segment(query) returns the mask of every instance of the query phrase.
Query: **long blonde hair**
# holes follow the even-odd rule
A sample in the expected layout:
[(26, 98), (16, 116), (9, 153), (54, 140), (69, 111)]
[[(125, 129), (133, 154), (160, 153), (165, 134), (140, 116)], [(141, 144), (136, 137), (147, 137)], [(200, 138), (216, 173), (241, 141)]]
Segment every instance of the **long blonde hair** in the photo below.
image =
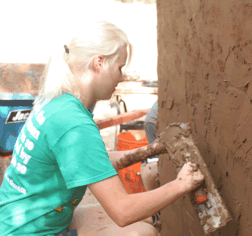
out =
[(40, 81), (40, 88), (38, 96), (34, 103), (35, 106), (44, 100), (49, 101), (61, 94), (63, 91), (67, 91), (75, 96), (75, 97), (80, 98), (81, 94), (79, 83), (81, 82), (73, 75), (71, 69), (73, 65), (80, 71), (88, 70), (94, 57), (100, 54), (104, 56), (106, 66), (113, 64), (119, 55), (119, 49), (127, 44), (128, 56), (126, 68), (128, 67), (132, 57), (133, 47), (124, 31), (123, 31), (113, 24), (105, 21), (95, 22), (90, 28), (85, 29), (85, 31), (80, 37), (74, 37), (65, 49), (63, 44), (60, 51), (53, 54), (46, 65)]

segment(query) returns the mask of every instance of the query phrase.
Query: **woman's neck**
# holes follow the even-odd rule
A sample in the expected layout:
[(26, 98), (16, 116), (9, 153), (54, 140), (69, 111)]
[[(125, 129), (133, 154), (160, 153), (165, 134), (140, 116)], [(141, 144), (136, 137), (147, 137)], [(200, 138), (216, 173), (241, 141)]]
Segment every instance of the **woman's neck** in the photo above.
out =
[(95, 99), (88, 99), (91, 97), (84, 96), (86, 97), (81, 96), (79, 100), (80, 100), (80, 101), (86, 109), (89, 109), (91, 105), (95, 102)]

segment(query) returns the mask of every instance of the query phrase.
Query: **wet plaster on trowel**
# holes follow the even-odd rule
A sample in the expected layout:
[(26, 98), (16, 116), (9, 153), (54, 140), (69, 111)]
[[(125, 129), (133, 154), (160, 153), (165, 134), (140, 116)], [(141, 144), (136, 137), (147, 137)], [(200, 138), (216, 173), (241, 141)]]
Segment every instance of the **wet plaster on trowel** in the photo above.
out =
[[(158, 66), (159, 88), (158, 100), (159, 106), (158, 129), (159, 134), (168, 125), (174, 122), (191, 122), (194, 140), (209, 170), (220, 193), (233, 217), (234, 221), (211, 235), (232, 236), (246, 236), (251, 235), (252, 229), (252, 101), (252, 88), (251, 84), (252, 72), (252, 32), (251, 28), (252, 22), (252, 2), (244, 0), (202, 1), (170, 0), (157, 0), (158, 34)], [(187, 197), (179, 200), (161, 212), (161, 220), (162, 224), (161, 235), (167, 235), (198, 236), (205, 235)], [(167, 154), (162, 154), (159, 161), (160, 183), (163, 184), (175, 178), (176, 174), (174, 165), (170, 162)]]

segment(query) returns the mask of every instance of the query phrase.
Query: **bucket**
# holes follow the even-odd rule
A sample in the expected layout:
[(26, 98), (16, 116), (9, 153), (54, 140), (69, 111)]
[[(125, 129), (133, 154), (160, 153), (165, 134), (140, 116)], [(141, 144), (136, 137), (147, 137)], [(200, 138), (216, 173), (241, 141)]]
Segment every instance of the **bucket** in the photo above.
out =
[[(146, 191), (143, 185), (140, 172), (141, 170), (141, 162), (139, 162), (135, 164), (123, 169), (118, 172), (118, 174), (124, 186), (124, 187), (129, 194), (136, 193), (144, 192)], [(146, 137), (146, 133), (141, 139), (137, 140), (136, 139), (132, 133), (128, 131), (126, 131), (117, 135), (116, 146), (116, 150), (121, 151), (130, 150), (144, 146), (148, 145), (148, 141)], [(141, 130), (141, 132), (146, 132), (142, 130)]]

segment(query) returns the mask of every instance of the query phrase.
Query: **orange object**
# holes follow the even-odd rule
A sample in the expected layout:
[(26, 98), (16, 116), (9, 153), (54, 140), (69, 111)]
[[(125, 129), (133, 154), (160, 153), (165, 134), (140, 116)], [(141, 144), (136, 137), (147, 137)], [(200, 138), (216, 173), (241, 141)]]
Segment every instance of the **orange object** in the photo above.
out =
[(5, 156), (0, 156), (4, 159), (11, 158), (12, 156), (13, 155), (9, 155)]
[(150, 109), (144, 109), (142, 110), (136, 110), (124, 113), (124, 114), (117, 115), (111, 118), (109, 118), (101, 120), (95, 120), (96, 123), (99, 129), (102, 129), (116, 125), (118, 125), (129, 122), (130, 121), (140, 118), (148, 113)]
[(206, 202), (207, 202), (208, 198), (207, 197), (207, 193), (201, 188), (199, 189), (196, 191), (195, 190), (196, 203), (198, 204), (202, 204)]
[[(129, 194), (136, 193), (144, 192), (146, 191), (144, 187), (142, 182), (140, 173), (141, 167), (141, 162), (139, 162), (135, 164), (123, 169), (118, 172), (118, 174), (126, 190)], [(146, 135), (143, 139), (139, 140), (134, 139), (136, 138), (129, 132), (127, 131), (123, 133), (121, 133), (117, 136), (117, 140), (116, 149), (119, 151), (129, 150), (141, 147), (147, 145), (148, 145), (148, 141), (146, 137)]]

